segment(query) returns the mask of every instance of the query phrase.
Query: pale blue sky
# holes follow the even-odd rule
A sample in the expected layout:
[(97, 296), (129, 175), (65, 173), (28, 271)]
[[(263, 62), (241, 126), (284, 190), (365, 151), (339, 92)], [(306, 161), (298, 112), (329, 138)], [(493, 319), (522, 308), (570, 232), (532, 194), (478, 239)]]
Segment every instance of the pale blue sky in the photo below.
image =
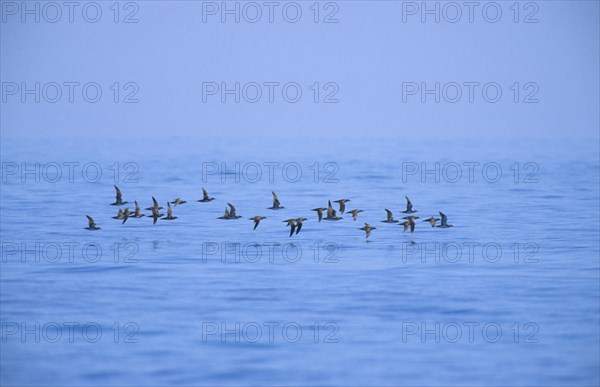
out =
[[(99, 103), (85, 103), (78, 88), (74, 103), (68, 103), (66, 86), (58, 103), (20, 102), (20, 95), (5, 95), (1, 116), (2, 136), (29, 138), (40, 135), (65, 136), (119, 135), (125, 137), (152, 134), (159, 140), (163, 135), (202, 136), (217, 134), (255, 134), (286, 137), (290, 133), (333, 136), (342, 132), (349, 136), (409, 137), (430, 138), (562, 137), (599, 139), (599, 10), (598, 1), (537, 1), (536, 23), (521, 22), (534, 8), (524, 9), (526, 2), (520, 2), (519, 24), (514, 22), (513, 2), (499, 2), (503, 13), (497, 24), (483, 20), (480, 7), (475, 10), (475, 22), (469, 23), (466, 13), (457, 23), (420, 21), (418, 16), (401, 15), (409, 2), (377, 1), (336, 1), (338, 23), (313, 23), (312, 2), (299, 2), (304, 14), (298, 23), (285, 22), (280, 14), (285, 1), (275, 11), (275, 22), (269, 23), (265, 14), (258, 23), (219, 21), (219, 16), (206, 15), (207, 23), (202, 22), (205, 1), (138, 1), (137, 24), (113, 23), (112, 2), (100, 2), (103, 13), (99, 23), (87, 23), (76, 8), (72, 24), (65, 13), (57, 23), (34, 23), (31, 15), (25, 24), (3, 0), (2, 6), (0, 75), (5, 86), (9, 82), (45, 85), (49, 82), (97, 82), (104, 90)], [(207, 104), (202, 101), (202, 82), (262, 83), (267, 82), (298, 82), (304, 94), (297, 104), (286, 103), (278, 90), (274, 103), (268, 103), (265, 86), (259, 103), (220, 102), (218, 96), (207, 96)], [(431, 86), (435, 83), (498, 82), (504, 94), (496, 104), (484, 101), (479, 87), (473, 103), (468, 103), (465, 86), (459, 103), (420, 101), (419, 94), (402, 99), (402, 82), (424, 82)], [(139, 87), (137, 104), (114, 103), (111, 84), (135, 82)], [(515, 83), (536, 83), (538, 104), (513, 103), (514, 91), (509, 88)], [(337, 83), (337, 104), (313, 103), (312, 84)], [(321, 9), (320, 19), (335, 8)], [(535, 85), (519, 94), (521, 101)], [(132, 11), (121, 9), (120, 18)]]

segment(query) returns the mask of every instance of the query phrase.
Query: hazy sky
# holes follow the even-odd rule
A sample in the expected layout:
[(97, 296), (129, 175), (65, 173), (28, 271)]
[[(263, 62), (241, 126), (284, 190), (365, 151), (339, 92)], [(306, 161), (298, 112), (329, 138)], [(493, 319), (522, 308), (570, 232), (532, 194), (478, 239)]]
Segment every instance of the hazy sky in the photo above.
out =
[[(257, 134), (284, 137), (288, 134), (325, 135), (438, 138), (555, 137), (599, 139), (599, 2), (591, 1), (484, 2), (426, 2), (426, 7), (434, 13), (423, 13), (423, 2), (379, 1), (293, 2), (258, 2), (144, 1), (119, 3), (118, 15), (113, 2), (76, 2), (72, 9), (62, 3), (27, 2), (28, 14), (21, 2), (1, 1), (1, 76), (2, 80), (1, 135), (11, 137), (88, 135), (153, 136), (175, 135), (192, 136)], [(94, 104), (83, 98), (84, 84), (90, 101), (95, 99), (98, 86), (103, 93)], [(235, 91), (223, 95), (223, 87)], [(223, 12), (223, 7), (240, 12)], [(23, 93), (24, 87), (35, 92)]]

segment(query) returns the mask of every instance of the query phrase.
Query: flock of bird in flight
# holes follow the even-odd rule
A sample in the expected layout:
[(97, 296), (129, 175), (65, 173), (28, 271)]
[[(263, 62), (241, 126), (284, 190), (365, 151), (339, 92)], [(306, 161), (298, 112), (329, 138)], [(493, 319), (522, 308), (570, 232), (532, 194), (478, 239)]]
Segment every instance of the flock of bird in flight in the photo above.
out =
[[(178, 218), (173, 215), (171, 204), (175, 206), (187, 203), (179, 197), (167, 204), (167, 216), (159, 212), (163, 208), (153, 196), (153, 206), (145, 209), (151, 211), (150, 215), (142, 214), (139, 204), (135, 200), (135, 211), (130, 211), (128, 207), (123, 211), (120, 207), (114, 219), (121, 220), (123, 224), (130, 218), (153, 217), (153, 225), (159, 220), (173, 220)], [(413, 215), (406, 215), (403, 222), (394, 219), (392, 211), (385, 209), (388, 217), (382, 223), (398, 223), (403, 226), (403, 233), (409, 229), (412, 234), (416, 225), (415, 220), (421, 218)], [(328, 201), (328, 207), (319, 207), (311, 210), (317, 212), (319, 223), (323, 220), (332, 221), (338, 221), (344, 218), (337, 215), (338, 211), (333, 208), (331, 201)], [(447, 216), (439, 211), (440, 218), (432, 217), (422, 220), (430, 223), (431, 227), (446, 228), (452, 227), (447, 221)], [(282, 221), (290, 227), (290, 236), (299, 233), (306, 218), (292, 218)], [(216, 219), (228, 220), (241, 218), (232, 204), (228, 203), (224, 215)], [(115, 184), (116, 196), (116, 201), (110, 205), (117, 206), (123, 206), (129, 202), (123, 201), (122, 191)], [(417, 212), (408, 196), (406, 196), (406, 209), (401, 213), (408, 214), (413, 214)], [(343, 215), (346, 210), (346, 203), (352, 201), (349, 199), (341, 199), (333, 201), (339, 204), (339, 213)], [(284, 208), (281, 204), (276, 194), (272, 191), (273, 199), (273, 206), (266, 209), (279, 210)], [(87, 230), (101, 230), (90, 215), (86, 215), (88, 222)], [(359, 229), (364, 231), (368, 239), (374, 227), (366, 223)], [(196, 202), (209, 202), (214, 200), (203, 187), (203, 198)], [(263, 215), (250, 218), (254, 223), (253, 229), (257, 228), (261, 220), (266, 219)], [(359, 208), (347, 212), (352, 215), (352, 219), (356, 221), (359, 213), (365, 212)], [(436, 225), (439, 220), (440, 224)]]

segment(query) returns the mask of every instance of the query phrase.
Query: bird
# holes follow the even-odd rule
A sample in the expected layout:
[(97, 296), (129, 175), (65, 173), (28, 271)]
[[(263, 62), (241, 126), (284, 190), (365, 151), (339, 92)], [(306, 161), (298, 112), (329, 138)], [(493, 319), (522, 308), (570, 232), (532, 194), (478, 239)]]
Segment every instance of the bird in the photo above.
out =
[(203, 198), (199, 200), (196, 201), (201, 202), (209, 202), (215, 199), (210, 197), (209, 198), (208, 192), (202, 187), (203, 194)]
[(327, 208), (315, 208), (310, 211), (316, 211), (318, 215), (318, 222), (322, 222), (321, 221), (323, 218), (323, 211), (327, 210)]
[(364, 227), (358, 229), (363, 230), (364, 230), (366, 234), (366, 238), (369, 238), (370, 235), (372, 230), (377, 228), (371, 226), (367, 223), (365, 223)]
[(230, 208), (229, 213), (229, 215), (228, 219), (237, 219), (242, 217), (236, 214), (236, 209), (232, 204), (228, 203), (228, 205)]
[(159, 206), (158, 201), (152, 195), (153, 205), (154, 206), (146, 208), (146, 210), (152, 210), (153, 208), (157, 208), (155, 209), (159, 210), (164, 208), (161, 206)]
[(229, 219), (230, 217), (230, 215), (227, 206), (225, 209), (225, 212), (223, 216), (216, 218), (219, 219)]
[(413, 213), (417, 212), (417, 210), (413, 210), (413, 206), (411, 201), (408, 196), (405, 196), (407, 202), (406, 206), (406, 210), (401, 212), (404, 213)]
[(341, 218), (343, 217), (338, 217), (336, 212), (333, 208), (331, 202), (332, 201), (328, 201), (327, 215), (326, 220), (335, 221), (343, 219)]
[(435, 227), (435, 223), (440, 220), (439, 218), (431, 217), (427, 219), (422, 220), (428, 222), (431, 224), (431, 227)]
[(256, 217), (249, 218), (249, 219), (254, 221), (254, 225), (253, 230), (255, 230), (259, 224), (262, 219), (266, 219), (266, 217), (262, 216), (254, 216)]
[(355, 209), (351, 211), (348, 212), (351, 213), (354, 221), (358, 220), (357, 219), (358, 213), (364, 212), (363, 210), (359, 209)]
[(284, 207), (280, 205), (280, 202), (275, 192), (272, 191), (273, 199), (273, 206), (268, 208), (274, 210), (283, 209)]
[(145, 215), (141, 213), (141, 210), (137, 201), (135, 201), (135, 211), (133, 217), (136, 218), (140, 218), (145, 216)]
[(91, 216), (87, 215), (86, 216), (88, 220), (88, 227), (84, 228), (91, 231), (96, 230), (100, 230), (101, 228), (97, 226), (94, 220)]
[(164, 214), (160, 214), (159, 211), (158, 207), (154, 207), (153, 209), (152, 207), (152, 215), (150, 215), (148, 216), (153, 218), (153, 224), (156, 224), (157, 220), (157, 219), (161, 218)]
[(120, 189), (119, 189), (115, 184), (114, 187), (116, 191), (116, 200), (113, 204), (112, 202), (111, 205), (119, 206), (129, 203), (127, 202), (122, 200), (122, 193)]
[(412, 223), (410, 220), (405, 220), (404, 222), (400, 223), (403, 227), (404, 225), (404, 230), (401, 231), (404, 232), (410, 227), (410, 231), (411, 233), (415, 231), (415, 222), (413, 219)]
[(345, 203), (351, 201), (350, 199), (340, 199), (333, 202), (339, 203), (339, 211), (342, 215), (345, 211)]
[(178, 205), (188, 203), (180, 198), (176, 198), (175, 200), (170, 203), (173, 204), (176, 206)]
[(295, 219), (288, 219), (281, 222), (287, 222), (287, 226), (289, 226), (291, 227), (290, 232), (290, 237), (292, 236), (295, 230), (296, 226)]
[(297, 218), (295, 219), (296, 223), (296, 233), (297, 235), (300, 231), (302, 227), (303, 223), (303, 221), (308, 220), (305, 218)]
[(172, 208), (169, 202), (167, 202), (167, 216), (161, 219), (164, 220), (173, 220), (178, 218), (174, 216), (173, 216), (172, 212)]
[(117, 219), (119, 220), (123, 219), (123, 210), (119, 208), (118, 213), (117, 215), (112, 217), (113, 219)]
[(447, 216), (441, 212), (439, 212), (439, 213), (441, 217), (441, 224), (438, 226), (436, 227), (441, 228), (446, 228), (453, 227), (453, 225), (451, 225), (447, 224)]
[(387, 219), (381, 222), (388, 223), (398, 223), (398, 220), (395, 220), (393, 217), (393, 213), (389, 209), (385, 209), (385, 210), (387, 214)]
[(403, 226), (403, 232), (404, 232), (409, 228), (410, 224), (409, 220), (405, 221), (399, 224)]
[(403, 227), (403, 232), (405, 232), (410, 226), (410, 232), (413, 233), (415, 228), (415, 224), (414, 219), (410, 219), (401, 223), (401, 224)]
[(124, 224), (128, 218), (129, 218), (132, 213), (128, 208), (126, 208), (123, 213), (123, 220), (122, 224)]

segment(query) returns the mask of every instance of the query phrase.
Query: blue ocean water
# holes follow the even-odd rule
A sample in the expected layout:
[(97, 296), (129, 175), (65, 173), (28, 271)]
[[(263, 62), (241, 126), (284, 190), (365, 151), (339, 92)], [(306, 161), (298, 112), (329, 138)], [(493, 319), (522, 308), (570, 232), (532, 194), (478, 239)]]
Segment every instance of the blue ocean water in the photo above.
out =
[[(0, 308), (1, 312), (1, 385), (593, 385), (600, 383), (599, 368), (599, 166), (597, 142), (577, 143), (531, 140), (418, 142), (413, 140), (347, 139), (325, 140), (190, 139), (174, 137), (162, 144), (149, 139), (114, 141), (47, 140), (29, 143), (3, 137), (2, 151)], [(121, 188), (125, 200), (148, 208), (154, 195), (162, 206), (179, 196), (188, 202), (173, 208), (177, 220), (130, 219), (124, 224), (115, 219), (114, 183)], [(347, 197), (347, 209), (364, 209), (355, 222), (347, 212), (339, 222), (319, 221), (310, 209)], [(419, 216), (415, 233), (403, 233), (400, 225), (382, 223), (387, 207), (400, 219), (409, 195)], [(423, 219), (440, 212), (447, 213), (452, 229), (431, 228)], [(300, 233), (291, 237), (282, 219), (308, 217)], [(217, 220), (228, 202), (235, 205), (241, 220)], [(285, 209), (270, 211), (272, 189), (277, 193)], [(102, 230), (89, 232), (85, 215), (92, 215)], [(368, 241), (360, 229), (365, 221), (376, 227)], [(203, 185), (216, 200), (199, 204)], [(254, 231), (248, 217), (267, 216)]]

